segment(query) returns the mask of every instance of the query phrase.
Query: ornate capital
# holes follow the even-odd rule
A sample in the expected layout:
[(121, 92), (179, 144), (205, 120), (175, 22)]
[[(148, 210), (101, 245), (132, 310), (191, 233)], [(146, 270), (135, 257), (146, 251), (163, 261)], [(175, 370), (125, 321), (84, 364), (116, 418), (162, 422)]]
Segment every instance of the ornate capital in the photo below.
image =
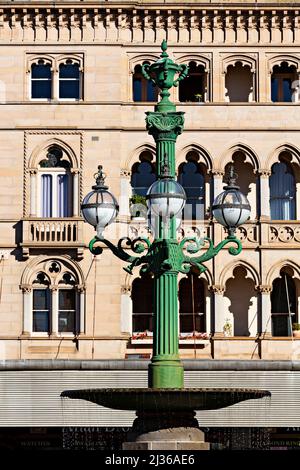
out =
[(36, 175), (37, 173), (37, 169), (32, 169), (32, 168), (28, 170), (30, 175)]
[(184, 113), (182, 112), (165, 113), (153, 112), (147, 112), (146, 122), (148, 131), (150, 135), (153, 135), (155, 140), (171, 140), (175, 141), (178, 135), (182, 134), (184, 123)]
[(268, 178), (271, 174), (271, 170), (267, 169), (259, 169), (257, 173), (263, 178)]
[(22, 290), (23, 294), (28, 294), (32, 292), (32, 286), (20, 286), (20, 287)]
[(131, 176), (131, 171), (129, 169), (125, 168), (121, 168), (120, 171), (120, 177), (123, 178), (130, 178)]
[(212, 169), (211, 172), (212, 175), (218, 177), (223, 177), (225, 173), (224, 170), (218, 169)]
[(255, 287), (257, 288), (256, 289), (262, 294), (270, 294), (272, 290), (272, 286), (268, 285), (259, 285)]
[(131, 293), (131, 286), (126, 285), (122, 285), (121, 288), (121, 294), (130, 295)]
[(219, 295), (223, 295), (225, 291), (225, 287), (220, 285), (213, 285), (208, 288), (216, 294)]

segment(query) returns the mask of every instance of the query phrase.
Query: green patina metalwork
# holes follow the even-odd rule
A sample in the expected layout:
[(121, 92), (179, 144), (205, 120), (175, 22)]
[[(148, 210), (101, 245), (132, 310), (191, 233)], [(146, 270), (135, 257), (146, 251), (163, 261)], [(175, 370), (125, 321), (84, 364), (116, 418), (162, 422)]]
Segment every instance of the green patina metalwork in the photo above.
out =
[[(152, 244), (147, 238), (138, 238), (134, 240), (122, 237), (116, 246), (107, 240), (96, 237), (90, 242), (89, 248), (94, 255), (100, 254), (104, 250), (95, 243), (103, 243), (120, 259), (129, 263), (125, 270), (131, 274), (134, 268), (140, 266), (141, 272), (151, 272), (154, 276), (154, 306), (153, 353), (148, 375), (148, 384), (150, 388), (184, 388), (183, 367), (179, 357), (177, 283), (178, 273), (187, 273), (194, 267), (198, 269), (200, 273), (207, 270), (203, 263), (211, 259), (218, 254), (220, 250), (230, 243), (237, 246), (230, 246), (228, 251), (232, 255), (238, 255), (242, 249), (241, 243), (234, 235), (230, 235), (215, 247), (213, 241), (207, 237), (201, 240), (189, 237), (184, 239), (179, 243), (176, 238), (176, 226), (174, 217), (168, 224), (157, 217), (158, 234)], [(153, 136), (156, 143), (157, 179), (163, 178), (163, 168), (168, 164), (170, 177), (175, 179), (175, 145), (177, 137), (182, 133), (184, 124), (184, 112), (176, 112), (176, 107), (169, 99), (169, 89), (176, 85), (188, 75), (188, 67), (184, 65), (177, 65), (169, 57), (167, 53), (167, 43), (163, 40), (161, 58), (155, 63), (151, 65), (144, 65), (142, 69), (144, 77), (151, 81), (161, 89), (161, 100), (155, 108), (155, 112), (147, 112), (146, 121), (148, 133)], [(128, 255), (128, 249), (141, 256)], [(197, 254), (201, 250), (206, 250), (198, 256), (188, 256)]]
[[(180, 81), (187, 77), (188, 73), (188, 66), (184, 64), (180, 65), (175, 63), (169, 57), (167, 53), (167, 42), (164, 40), (161, 45), (162, 53), (159, 60), (150, 65), (146, 64), (142, 66), (142, 73), (146, 79), (152, 82), (152, 83), (160, 88), (161, 92), (160, 91), (161, 100), (155, 108), (155, 110), (162, 113), (175, 111), (175, 105), (169, 99), (170, 94), (168, 89), (178, 86)], [(175, 79), (176, 73), (179, 76)]]

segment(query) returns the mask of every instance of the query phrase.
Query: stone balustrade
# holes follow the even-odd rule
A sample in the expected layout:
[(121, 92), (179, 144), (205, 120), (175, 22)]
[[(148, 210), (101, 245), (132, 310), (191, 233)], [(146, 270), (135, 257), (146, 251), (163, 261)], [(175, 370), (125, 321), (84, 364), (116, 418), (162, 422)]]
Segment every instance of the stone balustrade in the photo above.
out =
[(79, 254), (82, 250), (84, 246), (83, 239), (83, 223), (82, 219), (76, 218), (53, 218), (49, 219), (33, 218), (29, 218), (22, 221), (23, 227), (22, 233), (23, 233), (22, 243), (23, 255), (26, 257), (29, 253), (29, 249), (34, 249), (43, 247), (48, 248), (76, 248)]

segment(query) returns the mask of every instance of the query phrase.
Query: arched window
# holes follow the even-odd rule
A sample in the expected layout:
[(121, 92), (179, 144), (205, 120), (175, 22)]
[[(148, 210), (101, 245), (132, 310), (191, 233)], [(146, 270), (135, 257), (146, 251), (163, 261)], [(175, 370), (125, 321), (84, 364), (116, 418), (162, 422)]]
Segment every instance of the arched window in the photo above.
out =
[(187, 162), (180, 165), (179, 170), (178, 181), (183, 187), (186, 193), (187, 197), (183, 218), (189, 220), (204, 220), (205, 204), (205, 186), (204, 167), (197, 162), (199, 156), (194, 152), (189, 152), (186, 157)]
[(290, 336), (292, 333), (292, 323), (296, 322), (297, 312), (296, 289), (294, 279), (284, 268), (280, 273), (280, 277), (275, 279), (272, 286), (271, 299), (272, 325), (272, 336)]
[(202, 332), (206, 332), (205, 319), (205, 293), (203, 280), (199, 278), (197, 274), (191, 273), (188, 276), (180, 280), (179, 285), (179, 303), (180, 333)]
[(189, 73), (187, 78), (179, 83), (179, 102), (204, 102), (207, 85), (207, 74), (203, 65), (199, 65), (194, 61), (189, 62)]
[[(224, 307), (225, 312), (224, 319), (226, 323), (234, 327), (232, 332), (234, 336), (250, 336), (255, 337), (258, 329), (257, 318), (258, 309), (257, 302), (257, 294), (255, 288), (255, 282), (249, 275), (249, 271), (243, 266), (238, 266), (233, 269), (232, 276), (226, 282), (226, 288), (224, 296)], [(224, 334), (226, 331), (226, 324), (225, 326)]]
[(37, 274), (36, 278), (33, 282), (34, 287), (33, 292), (33, 307), (32, 305), (33, 313), (33, 319), (32, 332), (50, 332), (50, 306), (51, 292), (49, 288), (50, 282), (48, 277), (43, 273), (41, 272)]
[(155, 169), (154, 164), (152, 161), (153, 157), (151, 153), (147, 151), (145, 151), (140, 154), (140, 162), (137, 162), (132, 166), (131, 183), (133, 193), (142, 196), (146, 196), (149, 187), (156, 179)]
[(253, 73), (252, 73), (249, 65), (244, 65), (240, 62), (237, 62), (233, 65), (229, 65), (227, 69), (225, 80), (226, 94), (227, 100), (230, 102), (248, 102), (253, 101)]
[(298, 80), (297, 74), (295, 65), (289, 66), (287, 62), (283, 62), (279, 65), (275, 65), (272, 72), (271, 79), (271, 98), (272, 102), (293, 102), (293, 94), (295, 91), (293, 88), (293, 82)]
[(46, 265), (43, 271), (38, 272), (32, 283), (32, 333), (69, 333), (76, 334), (79, 330), (79, 311), (80, 307), (79, 294), (77, 287), (78, 283), (75, 274), (67, 270), (59, 261), (49, 261)]
[(254, 167), (252, 162), (247, 161), (247, 155), (242, 151), (235, 151), (232, 156), (232, 161), (225, 166), (225, 170), (223, 180), (223, 184), (227, 183), (230, 166), (234, 163), (234, 171), (237, 175), (237, 184), (240, 188), (240, 191), (248, 198), (251, 208), (251, 220), (254, 220), (259, 212), (259, 207), (257, 195), (257, 184), (258, 178)]
[(150, 331), (151, 333), (153, 330), (153, 315), (154, 309), (153, 298), (154, 294), (153, 293), (154, 283), (153, 278), (149, 275), (144, 275), (140, 278), (137, 278), (133, 280), (131, 293), (132, 299), (133, 325), (132, 327), (133, 333)]
[(78, 100), (81, 98), (80, 94), (80, 67), (78, 63), (71, 59), (67, 59), (65, 62), (59, 65), (59, 99), (67, 99)]
[(52, 95), (52, 77), (51, 64), (47, 62), (43, 59), (39, 59), (36, 63), (31, 64), (31, 99), (51, 99)]
[(270, 193), (270, 211), (272, 220), (296, 220), (296, 206), (295, 202), (296, 192), (296, 186), (295, 177), (291, 166), (288, 161), (287, 161), (282, 158), (282, 162), (276, 163), (272, 166), (272, 173), (269, 179)]
[[(134, 67), (133, 82), (133, 102), (153, 102), (157, 101), (158, 93), (158, 88), (150, 81), (144, 78), (143, 74), (142, 76), (141, 65), (139, 64)], [(145, 61), (143, 64), (148, 64), (150, 63)]]
[(53, 217), (70, 217), (72, 214), (72, 180), (70, 170), (70, 164), (68, 160), (63, 159), (63, 152), (58, 146), (51, 146), (48, 151), (46, 158), (41, 161), (39, 165), (39, 185), (40, 187), (38, 201), (40, 205), (38, 212), (39, 216), (44, 218)]

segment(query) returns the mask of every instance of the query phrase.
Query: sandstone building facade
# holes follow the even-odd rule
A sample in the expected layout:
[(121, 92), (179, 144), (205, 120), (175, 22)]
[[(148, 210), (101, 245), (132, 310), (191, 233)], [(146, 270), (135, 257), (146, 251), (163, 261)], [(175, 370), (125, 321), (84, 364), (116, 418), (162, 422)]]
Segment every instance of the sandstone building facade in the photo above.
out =
[[(42, 0), (38, 2), (0, 2), (0, 296), (0, 354), (8, 389), (13, 390), (14, 377), (32, 381), (40, 367), (49, 371), (50, 383), (59, 379), (51, 369), (55, 362), (57, 370), (64, 370), (63, 362), (94, 360), (95, 367), (105, 360), (108, 370), (98, 379), (107, 382), (146, 380), (144, 376), (129, 372), (128, 360), (150, 358), (152, 336), (151, 279), (125, 273), (120, 262), (106, 249), (100, 258), (93, 258), (87, 247), (94, 231), (83, 222), (80, 211), (83, 196), (90, 190), (98, 164), (102, 164), (111, 190), (120, 202), (119, 218), (106, 232), (106, 237), (116, 241), (122, 236), (150, 236), (145, 219), (130, 208), (132, 194), (143, 195), (155, 177), (155, 145), (145, 129), (145, 112), (153, 109), (158, 91), (147, 85), (140, 73), (141, 64), (158, 60), (161, 40), (167, 39), (170, 53), (176, 62), (190, 65), (190, 77), (171, 92), (178, 110), (185, 112), (185, 129), (177, 144), (177, 177), (187, 191), (189, 207), (178, 233), (179, 237), (191, 235), (212, 237), (216, 245), (226, 233), (209, 215), (213, 199), (222, 189), (228, 165), (233, 161), (241, 189), (247, 196), (252, 207), (251, 219), (236, 231), (243, 244), (242, 254), (233, 259), (225, 249), (208, 264), (207, 272), (179, 277), (180, 347), (182, 358), (187, 360), (190, 383), (198, 383), (199, 375), (188, 360), (195, 360), (205, 384), (233, 382), (256, 385), (274, 388), (279, 403), (285, 392), (294, 397), (294, 380), (299, 380), (300, 341), (292, 335), (293, 324), (300, 322), (300, 138), (299, 134), (300, 10), (296, 3), (260, 1), (254, 4), (227, 2), (124, 2), (49, 2)], [(297, 425), (298, 417), (292, 417), (292, 409), (296, 404), (292, 397), (293, 404), (286, 420), (273, 407), (274, 421), (261, 420), (259, 426)], [(39, 418), (9, 417), (0, 425), (37, 425)], [(285, 368), (274, 378), (266, 361), (285, 361)], [(233, 360), (250, 370), (248, 376), (234, 372)], [(216, 415), (205, 413), (204, 417), (209, 426), (218, 423)], [(71, 410), (66, 423), (58, 416), (55, 425), (73, 424)], [(81, 374), (83, 384), (94, 380), (88, 371)], [(228, 373), (220, 372), (223, 360), (228, 360)], [(66, 388), (71, 369), (62, 378)], [(238, 425), (238, 417), (230, 419), (223, 411), (231, 424)], [(250, 404), (246, 424), (252, 425)], [(73, 377), (78, 386), (80, 379), (78, 370)], [(106, 422), (119, 423), (115, 415)], [(25, 365), (22, 373), (15, 373), (21, 364)], [(210, 375), (205, 368), (216, 367)]]

